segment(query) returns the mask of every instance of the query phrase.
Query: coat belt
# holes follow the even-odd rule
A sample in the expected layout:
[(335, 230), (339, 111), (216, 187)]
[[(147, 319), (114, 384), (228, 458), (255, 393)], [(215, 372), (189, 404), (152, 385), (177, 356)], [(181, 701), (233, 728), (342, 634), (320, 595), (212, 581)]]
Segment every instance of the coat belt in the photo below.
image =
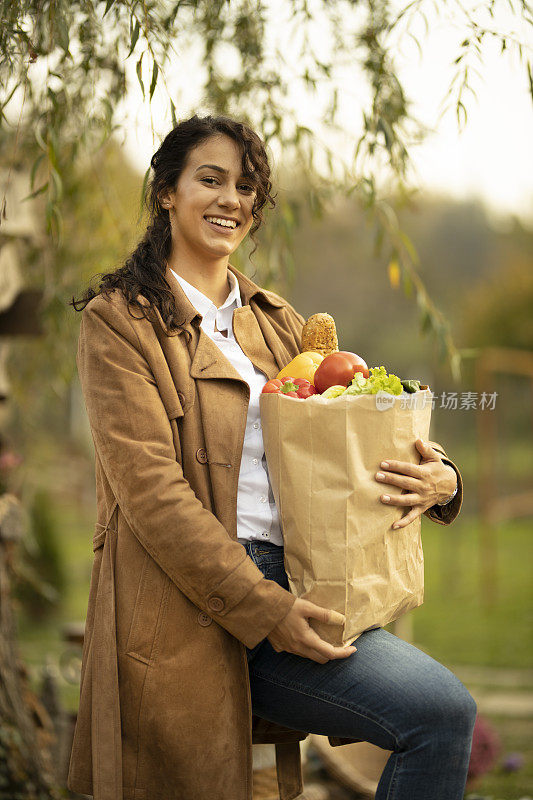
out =
[(93, 800), (116, 800), (123, 797), (121, 724), (119, 694), (116, 619), (115, 577), (114, 570), (117, 539), (117, 532), (109, 527), (117, 506), (115, 502), (106, 526), (96, 525), (102, 528), (93, 538), (93, 551), (103, 547), (96, 597), (93, 630), (91, 643), (93, 666), (91, 673), (91, 694), (92, 700), (91, 723), (92, 762), (93, 766)]

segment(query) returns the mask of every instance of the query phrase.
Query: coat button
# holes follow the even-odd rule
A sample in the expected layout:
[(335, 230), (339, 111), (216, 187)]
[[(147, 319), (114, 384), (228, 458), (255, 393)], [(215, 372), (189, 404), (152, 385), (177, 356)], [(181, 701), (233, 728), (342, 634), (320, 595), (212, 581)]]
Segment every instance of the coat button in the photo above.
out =
[(211, 611), (219, 612), (224, 609), (224, 601), (219, 597), (213, 597), (208, 600), (207, 604)]
[(202, 627), (206, 627), (210, 625), (212, 621), (212, 619), (209, 615), (204, 612), (200, 612), (197, 618), (198, 622)]
[(199, 463), (203, 464), (207, 463), (208, 459), (206, 450), (203, 448), (199, 448), (196, 452), (196, 458)]

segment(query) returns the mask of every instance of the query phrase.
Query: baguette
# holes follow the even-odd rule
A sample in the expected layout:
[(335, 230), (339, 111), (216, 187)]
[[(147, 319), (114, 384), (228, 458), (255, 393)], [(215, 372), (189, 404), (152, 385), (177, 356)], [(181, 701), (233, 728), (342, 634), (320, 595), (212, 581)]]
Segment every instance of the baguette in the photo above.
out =
[(339, 350), (338, 341), (334, 319), (328, 313), (318, 313), (309, 317), (302, 330), (301, 345), (302, 352), (307, 351), (317, 352), (324, 356)]

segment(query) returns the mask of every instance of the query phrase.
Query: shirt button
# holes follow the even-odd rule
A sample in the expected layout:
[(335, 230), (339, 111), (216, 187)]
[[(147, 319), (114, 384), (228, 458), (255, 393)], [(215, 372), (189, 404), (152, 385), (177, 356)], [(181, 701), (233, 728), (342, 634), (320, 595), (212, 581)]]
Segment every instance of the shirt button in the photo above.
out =
[(197, 618), (198, 622), (202, 627), (206, 627), (210, 625), (212, 621), (212, 619), (209, 615), (204, 612), (200, 612)]
[(267, 498), (265, 496), (261, 496), (260, 498), (260, 502), (265, 503), (267, 502)]
[(253, 422), (253, 427), (254, 429), (258, 429), (260, 428), (260, 424), (259, 422), (255, 422), (254, 424)]
[(254, 465), (258, 465), (259, 461), (257, 458), (253, 458), (252, 461), (252, 462)]
[(261, 534), (261, 536), (264, 538), (268, 538), (269, 534), (268, 532), (264, 531)]

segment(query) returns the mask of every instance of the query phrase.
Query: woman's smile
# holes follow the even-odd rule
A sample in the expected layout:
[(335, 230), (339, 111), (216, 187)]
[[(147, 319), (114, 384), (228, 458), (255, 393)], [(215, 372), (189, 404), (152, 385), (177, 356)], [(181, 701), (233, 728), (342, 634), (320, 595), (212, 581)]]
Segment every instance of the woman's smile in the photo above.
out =
[(218, 232), (222, 233), (226, 235), (231, 234), (240, 224), (237, 220), (219, 216), (209, 215), (205, 215), (204, 218), (209, 225)]

